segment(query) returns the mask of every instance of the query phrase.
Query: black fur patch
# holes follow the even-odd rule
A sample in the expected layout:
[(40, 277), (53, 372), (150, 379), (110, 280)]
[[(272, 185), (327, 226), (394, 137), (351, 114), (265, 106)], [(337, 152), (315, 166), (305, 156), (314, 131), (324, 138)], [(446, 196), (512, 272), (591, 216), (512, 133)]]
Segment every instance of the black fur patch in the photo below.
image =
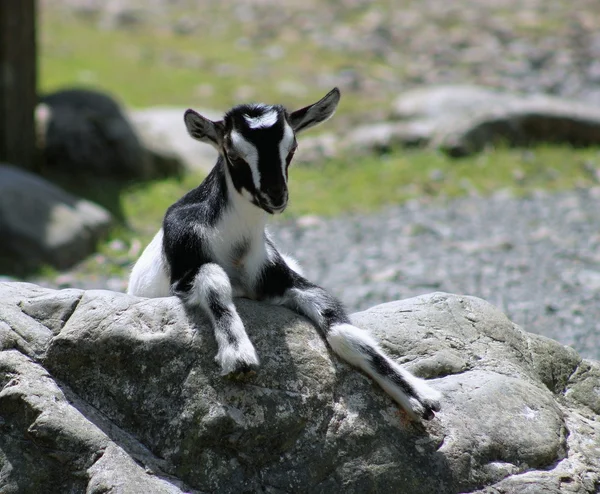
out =
[(380, 375), (385, 377), (401, 388), (408, 396), (417, 397), (417, 395), (414, 389), (409, 383), (405, 381), (401, 375), (396, 372), (383, 355), (374, 348), (369, 345), (361, 345), (361, 351), (368, 356), (372, 369)]
[(188, 292), (200, 267), (211, 260), (200, 232), (193, 228), (194, 224), (212, 228), (218, 221), (227, 206), (227, 190), (223, 160), (219, 159), (216, 165), (200, 186), (185, 195), (168, 209), (163, 222), (164, 237), (163, 242), (163, 248), (166, 259), (170, 267), (171, 283), (175, 291), (184, 294)]
[(237, 346), (239, 343), (236, 337), (230, 332), (231, 322), (233, 315), (231, 311), (223, 301), (220, 296), (220, 294), (214, 293), (210, 293), (207, 302), (208, 307), (213, 316), (218, 327), (226, 336), (229, 344)]
[[(267, 238), (267, 243), (272, 247), (273, 257), (269, 263), (264, 267), (260, 279), (255, 289), (258, 299), (282, 297), (288, 289), (311, 290), (319, 299), (318, 304), (321, 309), (321, 315), (323, 319), (323, 327), (320, 328), (325, 332), (332, 326), (336, 324), (351, 323), (343, 305), (339, 300), (317, 285), (312, 283), (299, 274), (289, 268), (279, 253), (274, 248), (273, 244)], [(304, 311), (301, 306), (295, 304), (294, 309), (309, 317), (310, 311)]]

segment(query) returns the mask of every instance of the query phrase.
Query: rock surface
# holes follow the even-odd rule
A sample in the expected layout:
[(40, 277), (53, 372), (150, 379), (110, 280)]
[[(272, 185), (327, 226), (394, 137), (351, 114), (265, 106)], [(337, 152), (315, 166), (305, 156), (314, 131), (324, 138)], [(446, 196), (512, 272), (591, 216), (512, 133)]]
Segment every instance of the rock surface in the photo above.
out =
[(0, 273), (11, 272), (20, 274), (41, 264), (49, 264), (58, 268), (66, 268), (71, 266), (93, 252), (97, 241), (107, 233), (112, 221), (110, 214), (102, 208), (90, 202), (73, 196), (35, 175), (9, 165), (0, 164), (0, 257)]
[[(183, 118), (186, 108), (162, 107), (153, 107), (140, 110), (129, 110), (129, 118), (144, 145), (156, 160), (167, 162), (171, 160), (175, 163), (178, 171), (189, 171), (202, 170), (208, 172), (215, 164), (218, 152), (208, 145), (199, 143), (190, 137), (186, 130)], [(218, 121), (221, 117), (215, 110), (196, 110), (206, 117)]]
[(442, 412), (429, 424), (408, 423), (391, 400), (367, 378), (334, 358), (309, 322), (286, 310), (240, 299), (237, 305), (263, 363), (257, 374), (242, 383), (221, 378), (214, 362), (215, 342), (206, 320), (199, 314), (186, 315), (177, 298), (147, 300), (107, 291), (50, 290), (22, 283), (1, 283), (0, 288), (0, 378), (4, 389), (0, 393), (0, 477), (8, 492), (29, 492), (42, 484), (53, 492), (344, 492), (452, 493), (457, 492), (520, 493), (539, 486), (546, 492), (595, 493), (600, 485), (600, 398), (600, 365), (549, 339), (523, 332), (492, 306), (479, 299), (438, 293), (380, 306), (352, 316), (355, 323), (373, 332), (390, 355), (445, 393)]
[(461, 156), (479, 151), (488, 145), (499, 144), (524, 146), (539, 142), (567, 143), (578, 146), (600, 145), (600, 108), (573, 101), (541, 94), (521, 95), (478, 86), (452, 85), (420, 88), (400, 95), (393, 104), (393, 117), (412, 122), (405, 127), (429, 128), (429, 138), (430, 144), (454, 156)]
[(544, 94), (534, 94), (524, 95), (475, 85), (443, 85), (422, 87), (400, 94), (393, 103), (389, 121), (363, 125), (353, 129), (344, 136), (337, 149), (365, 153), (384, 152), (394, 147), (424, 145), (440, 149), (452, 156), (463, 156), (475, 153), (491, 145), (527, 146), (536, 143), (562, 143), (578, 146), (600, 146), (600, 107)]

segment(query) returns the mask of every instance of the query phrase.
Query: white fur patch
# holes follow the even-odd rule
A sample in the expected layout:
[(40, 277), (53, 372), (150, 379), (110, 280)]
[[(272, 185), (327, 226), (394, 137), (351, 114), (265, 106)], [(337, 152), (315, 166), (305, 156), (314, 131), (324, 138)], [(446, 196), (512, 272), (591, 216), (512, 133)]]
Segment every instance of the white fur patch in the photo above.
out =
[(294, 134), (293, 130), (290, 125), (286, 123), (284, 129), (284, 134), (282, 139), (279, 145), (279, 153), (281, 162), (282, 170), (282, 175), (285, 181), (286, 174), (285, 171), (287, 163), (286, 162), (287, 157), (292, 147), (294, 140)]
[[(229, 200), (232, 207), (226, 210), (215, 227), (206, 229), (204, 233), (204, 237), (215, 261), (222, 266), (227, 274), (238, 282), (242, 281), (239, 277), (238, 269), (243, 269), (245, 275), (242, 280), (250, 287), (261, 270), (266, 258), (266, 249), (264, 239), (264, 230), (268, 215), (260, 208), (253, 205), (248, 202), (251, 197), (250, 193), (244, 189), (241, 189), (241, 194), (236, 191), (228, 175), (226, 176), (229, 192)], [(242, 243), (249, 243), (250, 249), (242, 260), (243, 267), (239, 265), (235, 266), (231, 264), (231, 248)], [(242, 293), (239, 286), (233, 286), (237, 293)]]
[(325, 322), (322, 313), (325, 308), (323, 304), (322, 295), (318, 289), (305, 289), (291, 288), (285, 292), (283, 296), (271, 299), (270, 303), (287, 307), (294, 311), (306, 316), (318, 327), (324, 330), (325, 326)]
[(349, 324), (338, 324), (331, 327), (327, 335), (327, 340), (334, 351), (346, 361), (370, 373), (370, 368), (360, 346), (369, 346), (374, 348), (378, 348), (376, 341), (366, 331)]
[(170, 287), (169, 272), (163, 254), (163, 230), (160, 229), (149, 244), (145, 249), (133, 268), (130, 276), (127, 291), (128, 294), (138, 296), (154, 298), (159, 297), (166, 297), (170, 295)]
[[(209, 263), (203, 265), (199, 270), (194, 281), (193, 286), (188, 299), (188, 303), (199, 305), (204, 309), (212, 321), (218, 346), (216, 361), (221, 365), (221, 374), (226, 375), (234, 371), (241, 365), (258, 366), (259, 361), (254, 348), (247, 335), (242, 321), (237, 312), (232, 300), (232, 289), (229, 277), (220, 265)], [(216, 296), (220, 304), (227, 307), (232, 317), (225, 321), (218, 320), (212, 312), (209, 304), (210, 298)], [(232, 336), (236, 344), (229, 342)]]
[(290, 255), (281, 253), (282, 254), (280, 254), (283, 259), (288, 267), (293, 271), (302, 276), (304, 276), (304, 273), (302, 268), (298, 261)]
[(192, 305), (198, 305), (204, 308), (211, 317), (212, 315), (208, 304), (211, 294), (217, 294), (219, 299), (223, 305), (230, 305), (232, 302), (232, 290), (229, 278), (223, 269), (217, 264), (210, 263), (202, 265), (199, 269), (188, 297), (188, 302)]
[(253, 200), (253, 196), (252, 195), (246, 188), (242, 187), (240, 192), (243, 197), (250, 202)]
[(272, 127), (278, 120), (278, 112), (270, 107), (265, 107), (265, 113), (259, 116), (255, 117), (251, 117), (245, 114), (244, 118), (251, 129), (255, 129)]

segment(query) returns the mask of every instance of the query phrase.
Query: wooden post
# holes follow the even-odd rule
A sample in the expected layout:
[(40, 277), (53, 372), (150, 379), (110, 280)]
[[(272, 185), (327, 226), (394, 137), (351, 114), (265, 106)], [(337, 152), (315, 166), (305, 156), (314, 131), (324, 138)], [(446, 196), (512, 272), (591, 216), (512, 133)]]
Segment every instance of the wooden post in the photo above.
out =
[(36, 9), (35, 0), (0, 0), (0, 162), (5, 162), (34, 170), (36, 153), (35, 144), (35, 129), (34, 114), (36, 102), (36, 40), (35, 33)]

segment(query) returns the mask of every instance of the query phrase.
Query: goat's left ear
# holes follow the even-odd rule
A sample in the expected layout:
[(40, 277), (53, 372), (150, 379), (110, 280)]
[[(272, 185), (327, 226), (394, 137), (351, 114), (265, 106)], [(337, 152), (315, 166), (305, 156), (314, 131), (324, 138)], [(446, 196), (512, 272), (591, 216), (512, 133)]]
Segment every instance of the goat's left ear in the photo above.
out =
[(212, 145), (216, 148), (219, 149), (222, 140), (223, 130), (223, 126), (222, 122), (214, 122), (201, 115), (192, 109), (188, 109), (184, 115), (184, 121), (188, 132), (191, 137), (195, 139)]
[(297, 133), (317, 125), (331, 117), (334, 113), (340, 100), (340, 90), (336, 87), (316, 103), (293, 112), (290, 115), (290, 120), (293, 130)]

